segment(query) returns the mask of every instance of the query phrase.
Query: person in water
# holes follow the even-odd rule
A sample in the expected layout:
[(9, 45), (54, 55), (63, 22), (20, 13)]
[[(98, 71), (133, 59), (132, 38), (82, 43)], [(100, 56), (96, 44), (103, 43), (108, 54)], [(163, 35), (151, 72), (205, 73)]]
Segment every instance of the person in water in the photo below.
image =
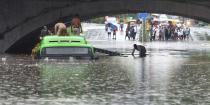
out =
[(139, 56), (141, 57), (145, 57), (146, 55), (146, 48), (144, 46), (140, 45), (134, 44), (133, 47), (132, 55), (134, 56), (135, 50), (139, 51)]

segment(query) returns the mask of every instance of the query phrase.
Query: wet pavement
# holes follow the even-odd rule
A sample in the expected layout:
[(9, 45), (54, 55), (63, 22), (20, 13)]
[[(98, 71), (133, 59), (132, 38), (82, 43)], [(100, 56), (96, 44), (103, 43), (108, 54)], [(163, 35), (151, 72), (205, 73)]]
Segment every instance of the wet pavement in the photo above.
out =
[(97, 38), (94, 39), (87, 35), (89, 41), (95, 46), (128, 54), (128, 57), (112, 56), (101, 56), (98, 60), (78, 59), (68, 58), (70, 59), (51, 59), (33, 60), (29, 55), (0, 55), (0, 105), (206, 105), (210, 104), (210, 44), (207, 42), (180, 41), (176, 42), (168, 41), (170, 42), (158, 42), (144, 43), (147, 49), (147, 56), (143, 58), (138, 57), (138, 55), (133, 56), (129, 55), (132, 48), (132, 44), (136, 43), (141, 44), (137, 41), (125, 41), (123, 35), (118, 34), (117, 40), (107, 39), (105, 34), (98, 35), (104, 31), (97, 30), (92, 32), (96, 34)]

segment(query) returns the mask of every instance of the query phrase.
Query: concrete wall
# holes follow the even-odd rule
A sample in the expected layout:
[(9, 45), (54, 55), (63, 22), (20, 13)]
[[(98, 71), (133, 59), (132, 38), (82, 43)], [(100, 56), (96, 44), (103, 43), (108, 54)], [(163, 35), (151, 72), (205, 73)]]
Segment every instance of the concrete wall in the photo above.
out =
[(1, 47), (0, 48), (0, 52), (18, 52), (24, 50), (27, 52), (31, 49), (36, 42), (39, 34), (40, 28), (44, 25), (54, 24), (57, 20), (62, 19), (68, 19), (70, 20), (73, 15), (79, 13), (84, 19), (111, 14), (127, 13), (144, 12), (148, 12), (163, 13), (184, 16), (188, 17), (202, 20), (210, 23), (210, 8), (208, 5), (210, 1), (206, 0), (202, 0), (202, 2), (194, 0), (191, 0), (191, 2), (180, 2), (183, 0), (99, 0), (82, 2), (67, 0), (3, 0), (0, 4), (0, 23), (2, 24), (0, 28), (0, 38), (1, 36), (0, 43)]

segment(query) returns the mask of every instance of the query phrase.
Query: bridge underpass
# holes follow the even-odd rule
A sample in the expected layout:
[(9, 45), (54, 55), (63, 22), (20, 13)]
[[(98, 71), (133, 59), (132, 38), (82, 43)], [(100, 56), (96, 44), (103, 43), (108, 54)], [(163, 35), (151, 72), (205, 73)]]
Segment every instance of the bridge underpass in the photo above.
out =
[(206, 0), (198, 0), (200, 1), (194, 0), (137, 0), (133, 1), (127, 0), (83, 0), (85, 1), (79, 0), (12, 0), (14, 1), (3, 0), (1, 4), (0, 3), (0, 8), (2, 11), (0, 15), (0, 22), (5, 25), (0, 27), (0, 37), (1, 35), (0, 44), (1, 45), (0, 52), (2, 53), (6, 52), (11, 53), (25, 53), (30, 52), (33, 47), (38, 40), (38, 35), (39, 37), (41, 27), (45, 25), (52, 26), (59, 20), (70, 21), (74, 14), (79, 14), (82, 18), (84, 20), (100, 16), (115, 14), (144, 12), (161, 13), (183, 16), (208, 22), (210, 22), (210, 15), (207, 14), (210, 13), (210, 1)]
[[(56, 59), (32, 60), (30, 56), (26, 55), (20, 55), (0, 54), (0, 103), (4, 105), (72, 105), (70, 104), (79, 105), (83, 104), (90, 105), (98, 105), (109, 104), (120, 105), (124, 104), (137, 105), (169, 105), (174, 104), (187, 105), (208, 105), (210, 102), (209, 92), (210, 94), (210, 64), (209, 66), (210, 58), (210, 46), (209, 42), (205, 44), (189, 43), (185, 41), (169, 42), (152, 41), (145, 47), (148, 48), (148, 54), (146, 57), (142, 58), (130, 56), (126, 57), (118, 57), (100, 56), (100, 59), (96, 60), (70, 59), (64, 60)], [(43, 8), (38, 8), (38, 4), (43, 4), (47, 1), (51, 1), (55, 3), (61, 3), (55, 0), (29, 0), (25, 0), (25, 4), (32, 2), (41, 2), (36, 4), (27, 6), (21, 5), (22, 9), (17, 9), (21, 7), (13, 5), (20, 5), (23, 0), (7, 0), (8, 3), (13, 2), (14, 4), (4, 6), (20, 12), (11, 12), (7, 14), (9, 10), (1, 9), (0, 15), (4, 10), (4, 15), (8, 15), (8, 17), (4, 17), (4, 22), (1, 15), (0, 20), (2, 24), (8, 24), (5, 26), (1, 26), (1, 32), (4, 33), (4, 37), (0, 42), (2, 51), (15, 52), (19, 52), (21, 48), (25, 52), (29, 51), (36, 40), (40, 31), (39, 28), (44, 25), (53, 25), (55, 21), (59, 19), (60, 13), (56, 14), (58, 12), (51, 11), (52, 13), (43, 12), (40, 16), (37, 15)], [(123, 42), (127, 49), (122, 49), (122, 51), (131, 51), (129, 46), (133, 44), (134, 41), (125, 40), (123, 35), (121, 44), (117, 35), (117, 40), (110, 39), (111, 43), (107, 44), (105, 41), (101, 41), (92, 42), (101, 48), (113, 48), (118, 47), (118, 49), (124, 47)], [(113, 11), (95, 12), (86, 15), (79, 14), (83, 17), (90, 16), (90, 18), (112, 14), (125, 13), (134, 13), (142, 10), (117, 10)], [(72, 14), (68, 11), (68, 16), (63, 13), (61, 17), (65, 20), (65, 16), (70, 20)], [(83, 0), (84, 3), (90, 4), (95, 2), (96, 3), (101, 1)], [(24, 9), (32, 12), (28, 13), (24, 13)], [(105, 0), (111, 3), (115, 0)], [(210, 4), (207, 2), (199, 2), (198, 3)], [(167, 12), (164, 13), (175, 14), (177, 13)], [(36, 15), (37, 17), (25, 18)], [(52, 16), (55, 12), (56, 17)], [(71, 0), (62, 0), (66, 2)], [(152, 0), (156, 2), (161, 0)], [(165, 11), (159, 11), (161, 14)], [(43, 7), (48, 5), (46, 3)], [(153, 10), (153, 12), (159, 12), (154, 10)], [(82, 0), (74, 0), (77, 1), (82, 1)], [(17, 17), (23, 17), (20, 19)], [(204, 6), (203, 8), (208, 8)]]

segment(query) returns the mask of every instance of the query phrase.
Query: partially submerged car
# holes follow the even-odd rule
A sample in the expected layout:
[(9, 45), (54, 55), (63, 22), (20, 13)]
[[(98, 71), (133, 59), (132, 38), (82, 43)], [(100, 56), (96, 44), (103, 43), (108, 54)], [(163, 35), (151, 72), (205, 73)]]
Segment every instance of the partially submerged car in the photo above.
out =
[(41, 41), (32, 51), (32, 55), (36, 58), (54, 57), (87, 57), (94, 58), (95, 54), (94, 53), (94, 48), (88, 43), (84, 37), (80, 36), (45, 36)]

